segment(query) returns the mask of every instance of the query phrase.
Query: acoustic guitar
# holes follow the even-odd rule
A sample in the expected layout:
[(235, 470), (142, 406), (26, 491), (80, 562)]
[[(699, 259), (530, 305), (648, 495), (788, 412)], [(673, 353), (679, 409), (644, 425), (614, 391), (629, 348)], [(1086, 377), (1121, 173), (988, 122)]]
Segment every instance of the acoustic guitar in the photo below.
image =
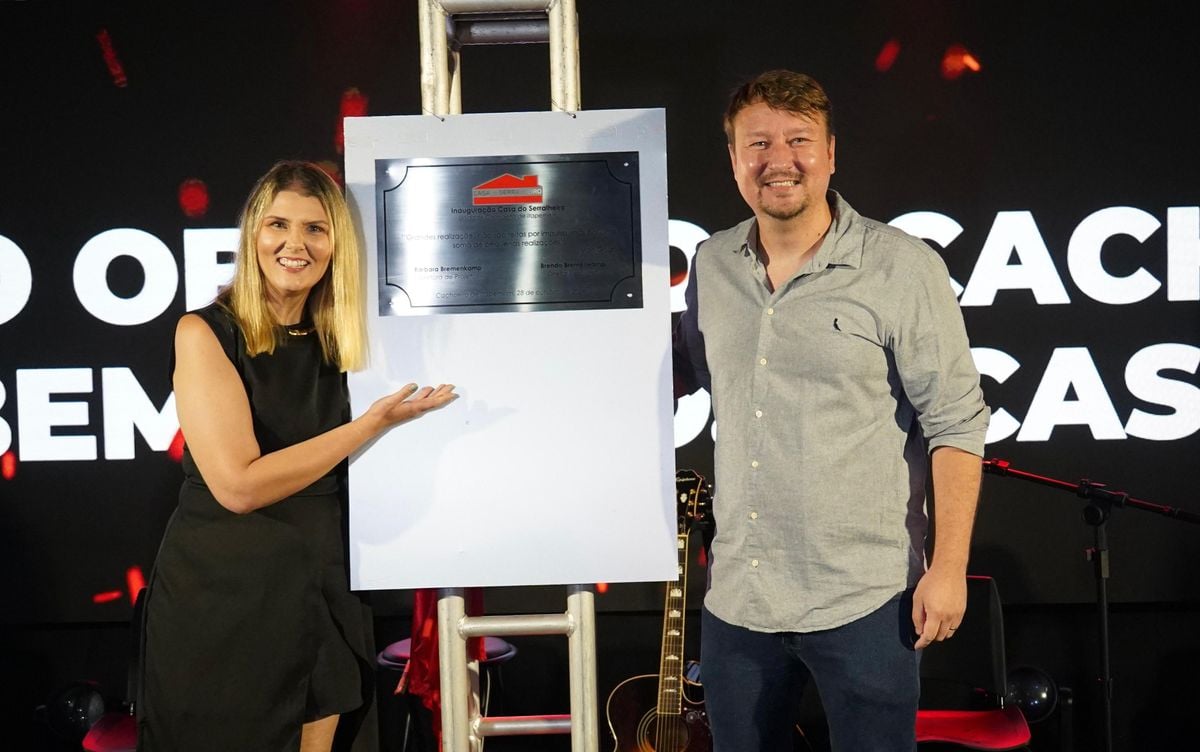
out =
[(678, 503), (677, 551), (678, 555), (678, 580), (666, 583), (659, 673), (634, 676), (623, 681), (609, 694), (606, 709), (610, 730), (616, 743), (615, 752), (711, 752), (712, 744), (700, 684), (687, 679), (683, 657), (689, 540), (693, 524), (707, 522), (710, 499), (709, 488), (703, 476), (691, 470), (679, 470), (676, 476)]

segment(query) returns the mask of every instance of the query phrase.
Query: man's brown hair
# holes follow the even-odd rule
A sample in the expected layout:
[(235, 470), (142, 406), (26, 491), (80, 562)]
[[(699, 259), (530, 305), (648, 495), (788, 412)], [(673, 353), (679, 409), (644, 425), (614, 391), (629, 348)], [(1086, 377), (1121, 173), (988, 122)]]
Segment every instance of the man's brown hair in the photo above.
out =
[(741, 85), (732, 94), (723, 121), (724, 128), (729, 144), (733, 143), (733, 121), (740, 111), (761, 101), (774, 109), (802, 115), (816, 120), (818, 114), (823, 116), (828, 137), (832, 138), (834, 134), (834, 121), (832, 105), (821, 85), (809, 75), (779, 69), (765, 72)]

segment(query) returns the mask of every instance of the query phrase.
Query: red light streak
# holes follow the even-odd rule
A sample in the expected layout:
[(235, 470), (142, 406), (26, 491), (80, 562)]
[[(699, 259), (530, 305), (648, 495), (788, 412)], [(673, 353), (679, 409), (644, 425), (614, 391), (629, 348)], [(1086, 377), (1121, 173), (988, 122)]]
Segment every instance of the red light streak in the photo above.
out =
[(2, 455), (0, 455), (0, 476), (5, 480), (11, 480), (15, 477), (17, 468), (17, 458), (15, 454), (12, 450), (8, 450)]
[(121, 599), (124, 594), (121, 590), (117, 590), (103, 592), (97, 593), (92, 596), (93, 603), (99, 604), (112, 602)]
[(130, 567), (126, 570), (126, 581), (131, 605), (135, 602), (138, 594), (146, 586), (146, 580), (143, 571), (140, 566), (135, 565)]
[(883, 73), (891, 69), (899, 55), (901, 49), (901, 45), (899, 41), (895, 39), (891, 39), (884, 44), (877, 56), (875, 60), (875, 67), (877, 71)]
[(181, 430), (177, 430), (176, 434), (166, 452), (168, 458), (176, 462), (181, 462), (185, 443), (185, 441)]
[(195, 178), (188, 178), (180, 184), (178, 194), (179, 206), (187, 218), (198, 218), (205, 215), (209, 207), (209, 198), (207, 186), (203, 181)]
[(355, 87), (351, 87), (342, 94), (339, 111), (340, 112), (337, 124), (335, 138), (335, 149), (339, 154), (344, 152), (344, 138), (343, 119), (347, 117), (359, 117), (367, 115), (369, 99)]
[(337, 164), (329, 160), (323, 160), (316, 163), (318, 167), (322, 169), (335, 183), (344, 188), (344, 181), (342, 177), (340, 169)]
[(104, 61), (116, 86), (122, 88), (127, 87), (128, 81), (122, 65), (115, 51), (110, 34), (106, 28), (102, 28), (97, 34), (96, 38), (100, 46)]
[(967, 71), (978, 72), (982, 69), (982, 65), (976, 57), (961, 45), (956, 44), (948, 47), (943, 57), (941, 65), (941, 76), (947, 80), (956, 80)]

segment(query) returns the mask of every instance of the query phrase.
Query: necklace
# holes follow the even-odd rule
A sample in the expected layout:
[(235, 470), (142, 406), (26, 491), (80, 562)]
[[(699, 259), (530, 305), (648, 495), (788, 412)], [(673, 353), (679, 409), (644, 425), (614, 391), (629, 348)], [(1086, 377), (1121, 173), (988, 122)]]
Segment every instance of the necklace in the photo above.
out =
[(306, 336), (310, 334), (314, 331), (315, 327), (309, 326), (295, 325), (297, 326), (289, 326), (285, 327), (286, 333), (291, 336)]

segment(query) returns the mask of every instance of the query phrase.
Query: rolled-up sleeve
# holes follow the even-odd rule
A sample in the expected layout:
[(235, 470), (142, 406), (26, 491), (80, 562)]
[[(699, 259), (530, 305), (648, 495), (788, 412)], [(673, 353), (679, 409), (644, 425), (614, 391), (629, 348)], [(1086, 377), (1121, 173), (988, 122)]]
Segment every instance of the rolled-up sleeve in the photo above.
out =
[(899, 296), (893, 322), (890, 344), (904, 391), (917, 413), (919, 422), (930, 451), (941, 446), (955, 447), (979, 456), (983, 456), (990, 411), (984, 401), (979, 375), (972, 358), (961, 311), (955, 298), (944, 262), (935, 252), (928, 250), (909, 266), (910, 276), (904, 295)]

